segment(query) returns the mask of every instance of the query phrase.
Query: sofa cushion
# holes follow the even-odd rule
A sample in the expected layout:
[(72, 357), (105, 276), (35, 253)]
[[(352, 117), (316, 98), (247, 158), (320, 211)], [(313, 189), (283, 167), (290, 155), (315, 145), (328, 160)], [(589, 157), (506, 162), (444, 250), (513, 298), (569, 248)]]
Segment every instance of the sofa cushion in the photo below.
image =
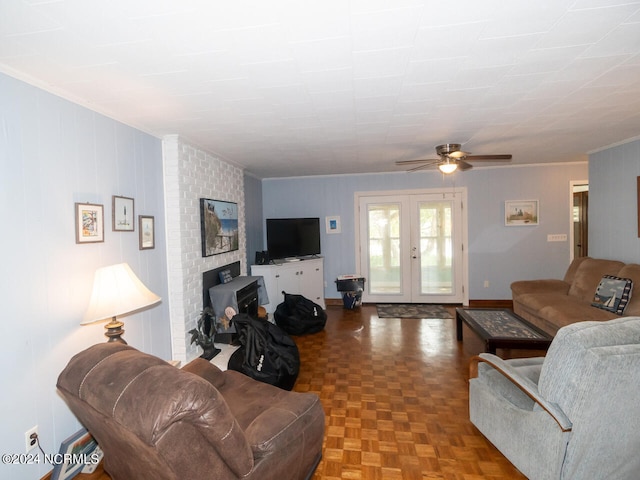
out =
[(304, 410), (309, 406), (308, 402), (314, 402), (314, 396), (306, 393), (288, 391), (266, 383), (258, 382), (243, 374), (232, 370), (228, 370), (224, 372), (225, 385), (219, 389), (237, 421), (244, 430), (261, 414), (275, 405), (294, 411), (300, 408)]
[(518, 301), (520, 304), (533, 312), (538, 311), (550, 305), (556, 305), (560, 303), (566, 303), (570, 305), (569, 309), (585, 303), (579, 300), (579, 299), (558, 293), (526, 293), (528, 294), (523, 294), (518, 297)]
[(624, 265), (623, 262), (611, 260), (588, 258), (581, 262), (576, 271), (573, 283), (569, 290), (569, 295), (576, 297), (588, 303), (592, 302), (594, 293), (603, 275), (617, 275)]
[(564, 301), (554, 303), (546, 306), (538, 311), (538, 315), (545, 319), (548, 324), (553, 325), (556, 331), (562, 327), (574, 323), (586, 321), (603, 321), (618, 318), (616, 314), (606, 310), (594, 308), (588, 303), (581, 302), (570, 297), (566, 297)]
[(576, 272), (580, 265), (586, 260), (592, 259), (588, 256), (586, 257), (578, 257), (573, 260), (569, 266), (567, 270), (563, 279), (567, 284), (572, 284), (574, 280)]
[(596, 290), (593, 301), (591, 305), (614, 313), (618, 315), (622, 315), (629, 300), (633, 286), (633, 282), (631, 279), (618, 277), (610, 275), (604, 275), (601, 280)]

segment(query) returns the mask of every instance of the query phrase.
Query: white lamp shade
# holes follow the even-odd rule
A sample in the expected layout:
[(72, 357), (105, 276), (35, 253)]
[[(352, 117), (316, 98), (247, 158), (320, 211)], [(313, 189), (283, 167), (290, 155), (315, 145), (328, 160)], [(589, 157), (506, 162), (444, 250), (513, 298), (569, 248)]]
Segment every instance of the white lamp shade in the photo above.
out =
[(161, 298), (149, 290), (138, 278), (126, 263), (122, 263), (100, 268), (95, 272), (93, 288), (90, 302), (81, 324), (86, 324), (111, 318), (133, 312), (160, 302)]

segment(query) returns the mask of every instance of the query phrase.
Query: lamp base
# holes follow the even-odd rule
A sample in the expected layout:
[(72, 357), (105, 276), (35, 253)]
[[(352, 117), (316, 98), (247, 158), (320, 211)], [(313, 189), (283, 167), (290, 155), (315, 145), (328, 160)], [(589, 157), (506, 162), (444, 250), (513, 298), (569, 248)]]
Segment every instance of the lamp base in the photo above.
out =
[(127, 344), (127, 342), (121, 337), (124, 332), (122, 328), (125, 323), (118, 321), (114, 317), (105, 327), (106, 331), (104, 335), (108, 337), (108, 342), (117, 342)]

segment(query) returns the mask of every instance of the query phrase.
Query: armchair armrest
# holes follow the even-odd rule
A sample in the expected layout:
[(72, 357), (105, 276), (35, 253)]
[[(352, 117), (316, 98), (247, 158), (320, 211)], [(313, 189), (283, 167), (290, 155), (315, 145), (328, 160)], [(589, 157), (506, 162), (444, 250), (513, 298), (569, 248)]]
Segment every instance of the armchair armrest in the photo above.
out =
[(278, 451), (289, 450), (291, 446), (312, 434), (313, 431), (323, 430), (324, 422), (324, 411), (317, 394), (288, 392), (286, 396), (261, 412), (244, 430), (246, 438), (256, 458), (263, 457)]
[(470, 379), (478, 378), (478, 363), (485, 363), (501, 374), (530, 398), (553, 418), (564, 433), (572, 430), (572, 423), (566, 415), (556, 403), (549, 402), (540, 396), (537, 385), (529, 379), (519, 374), (518, 371), (502, 359), (493, 354), (481, 353), (480, 355), (472, 357), (470, 364)]

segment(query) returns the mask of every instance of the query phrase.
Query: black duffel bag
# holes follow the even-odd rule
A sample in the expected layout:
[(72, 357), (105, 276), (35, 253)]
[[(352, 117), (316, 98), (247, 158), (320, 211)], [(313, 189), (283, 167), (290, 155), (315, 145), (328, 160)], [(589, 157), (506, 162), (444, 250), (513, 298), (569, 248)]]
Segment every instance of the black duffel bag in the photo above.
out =
[(300, 363), (299, 352), (296, 344), (280, 327), (265, 320), (254, 318), (247, 314), (237, 314), (231, 319), (239, 332), (238, 340), (241, 345), (231, 356), (228, 364), (228, 368), (245, 374), (256, 380), (276, 386), (286, 390), (291, 390), (296, 382), (299, 373)]
[(326, 312), (317, 304), (301, 295), (295, 294), (288, 294), (283, 291), (285, 301), (278, 305), (274, 313), (275, 323), (286, 332), (292, 335), (299, 335), (316, 333), (324, 329), (327, 318)]

